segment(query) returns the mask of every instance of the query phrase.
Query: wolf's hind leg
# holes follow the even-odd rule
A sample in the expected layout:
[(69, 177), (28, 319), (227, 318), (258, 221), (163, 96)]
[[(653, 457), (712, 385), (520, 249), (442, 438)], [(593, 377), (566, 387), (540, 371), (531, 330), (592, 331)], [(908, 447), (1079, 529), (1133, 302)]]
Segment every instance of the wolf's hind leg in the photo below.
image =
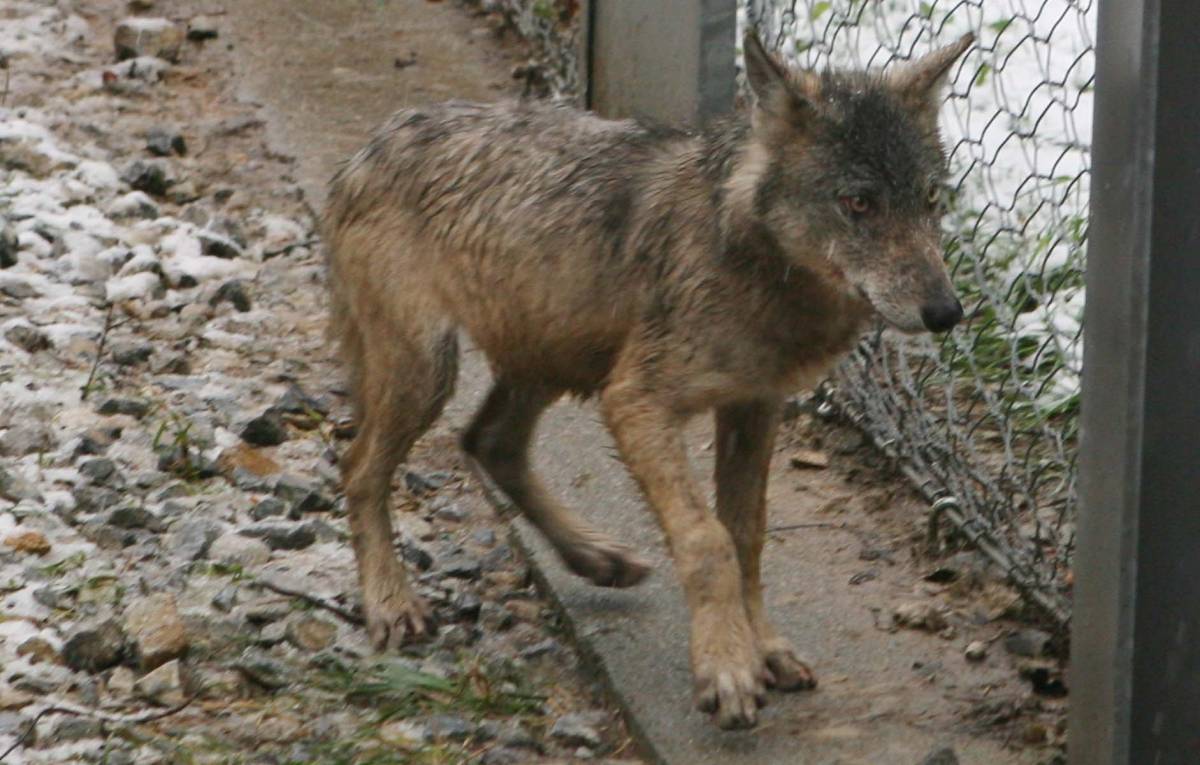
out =
[(398, 648), (405, 640), (432, 632), (431, 611), (411, 589), (392, 547), (390, 487), (395, 468), (407, 455), (414, 442), (436, 420), (453, 389), (457, 367), (457, 341), (453, 330), (444, 326), (398, 327), (376, 314), (369, 328), (356, 323), (344, 328), (342, 342), (351, 366), (358, 432), (341, 463), (353, 544), (362, 588), (367, 629), (372, 645), (378, 650)]
[(462, 438), (463, 449), (484, 473), (483, 480), (492, 482), (547, 537), (569, 569), (599, 586), (626, 587), (639, 583), (649, 572), (648, 565), (636, 557), (632, 550), (599, 531), (562, 505), (546, 491), (532, 471), (529, 462), (529, 447), (539, 415), (559, 396), (558, 392), (529, 386), (518, 386), (499, 379)]
[(810, 667), (798, 657), (790, 643), (778, 633), (765, 614), (762, 593), (760, 562), (766, 527), (766, 488), (778, 417), (778, 401), (757, 401), (718, 408), (716, 415), (717, 432), (716, 436), (717, 454), (715, 473), (717, 492), (717, 515), (733, 537), (742, 575), (743, 596), (746, 610), (768, 670), (767, 685), (782, 690), (797, 690), (815, 687), (816, 679)]

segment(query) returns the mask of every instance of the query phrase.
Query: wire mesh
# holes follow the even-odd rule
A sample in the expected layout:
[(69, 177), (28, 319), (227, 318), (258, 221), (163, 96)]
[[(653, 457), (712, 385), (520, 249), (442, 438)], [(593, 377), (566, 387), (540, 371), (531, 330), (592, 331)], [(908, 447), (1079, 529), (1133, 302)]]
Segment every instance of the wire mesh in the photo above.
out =
[(1006, 567), (1013, 581), (1060, 622), (1068, 620), (1077, 497), (1076, 469), (1094, 62), (1095, 0), (749, 0), (741, 7), (740, 22), (756, 25), (767, 44), (791, 62), (804, 67), (884, 67), (916, 57), (973, 30), (978, 43), (951, 72), (941, 121), (953, 178), (944, 247), (969, 318), (944, 340), (899, 338), (882, 331), (865, 340), (822, 390), (831, 402), (900, 462), (906, 474), (972, 539)]
[(534, 58), (529, 64), (518, 68), (514, 75), (526, 80), (527, 92), (535, 95), (574, 100), (585, 90), (580, 80), (582, 69), (579, 59), (580, 51), (578, 36), (584, 22), (582, 0), (466, 0), (486, 12), (501, 14), (512, 27), (531, 45)]

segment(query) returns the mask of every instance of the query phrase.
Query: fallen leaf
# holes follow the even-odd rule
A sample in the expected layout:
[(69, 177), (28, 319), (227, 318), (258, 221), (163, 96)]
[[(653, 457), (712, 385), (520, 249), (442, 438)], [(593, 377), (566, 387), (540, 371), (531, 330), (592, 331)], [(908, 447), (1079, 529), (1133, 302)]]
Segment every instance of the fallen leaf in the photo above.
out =
[(51, 549), (50, 543), (42, 533), (30, 530), (10, 535), (4, 540), (6, 545), (20, 552), (24, 552), (41, 556), (47, 554)]

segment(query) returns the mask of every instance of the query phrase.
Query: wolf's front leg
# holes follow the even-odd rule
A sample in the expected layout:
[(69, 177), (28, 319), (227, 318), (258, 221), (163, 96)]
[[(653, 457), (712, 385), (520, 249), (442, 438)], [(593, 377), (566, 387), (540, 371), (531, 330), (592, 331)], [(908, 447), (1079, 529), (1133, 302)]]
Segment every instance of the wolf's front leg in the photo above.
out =
[(770, 463), (777, 426), (780, 401), (764, 401), (720, 407), (716, 414), (716, 431), (717, 457), (715, 471), (718, 516), (733, 538), (740, 564), (747, 614), (768, 670), (768, 684), (781, 690), (795, 690), (815, 687), (816, 679), (810, 667), (799, 658), (789, 641), (779, 635), (766, 616), (762, 598), (760, 563), (766, 525), (766, 490)]
[(681, 430), (683, 418), (674, 412), (666, 401), (633, 380), (615, 376), (601, 397), (605, 416), (624, 460), (654, 508), (668, 541), (691, 613), (691, 658), (698, 709), (714, 714), (721, 728), (744, 728), (756, 725), (758, 707), (765, 703), (765, 667), (743, 602), (741, 577), (733, 541), (724, 526), (707, 510), (689, 466)]

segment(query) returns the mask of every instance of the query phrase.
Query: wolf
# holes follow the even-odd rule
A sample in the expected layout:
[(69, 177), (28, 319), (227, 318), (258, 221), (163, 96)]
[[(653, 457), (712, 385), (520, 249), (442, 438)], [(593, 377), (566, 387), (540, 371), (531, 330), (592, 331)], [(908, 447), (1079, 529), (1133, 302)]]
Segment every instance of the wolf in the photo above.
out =
[[(389, 494), (393, 474), (419, 436), (438, 418), (455, 385), (460, 331), (487, 355), (495, 383), (460, 440), (467, 459), (484, 481), (540, 529), (570, 569), (599, 586), (630, 587), (647, 575), (649, 567), (630, 550), (560, 504), (531, 470), (529, 447), (541, 412), (563, 395), (594, 396), (622, 457), (661, 524), (690, 610), (690, 653), (697, 706), (724, 728), (753, 727), (767, 687), (790, 690), (814, 687), (815, 675), (764, 612), (760, 578), (768, 468), (783, 397), (818, 382), (876, 318), (906, 333), (949, 331), (964, 315), (943, 260), (939, 227), (946, 159), (936, 120), (948, 71), (973, 42), (971, 36), (886, 72), (798, 70), (771, 55), (752, 31), (744, 39), (745, 71), (755, 101), (751, 109), (692, 131), (602, 118), (566, 106), (523, 102), (444, 104), (398, 111), (334, 177), (322, 223), (328, 250), (331, 326), (349, 375), (357, 434), (340, 463), (369, 636), (378, 649), (393, 648), (432, 629), (431, 611), (410, 587), (392, 546)], [(690, 417), (716, 412), (715, 514), (691, 469), (681, 431)]]

